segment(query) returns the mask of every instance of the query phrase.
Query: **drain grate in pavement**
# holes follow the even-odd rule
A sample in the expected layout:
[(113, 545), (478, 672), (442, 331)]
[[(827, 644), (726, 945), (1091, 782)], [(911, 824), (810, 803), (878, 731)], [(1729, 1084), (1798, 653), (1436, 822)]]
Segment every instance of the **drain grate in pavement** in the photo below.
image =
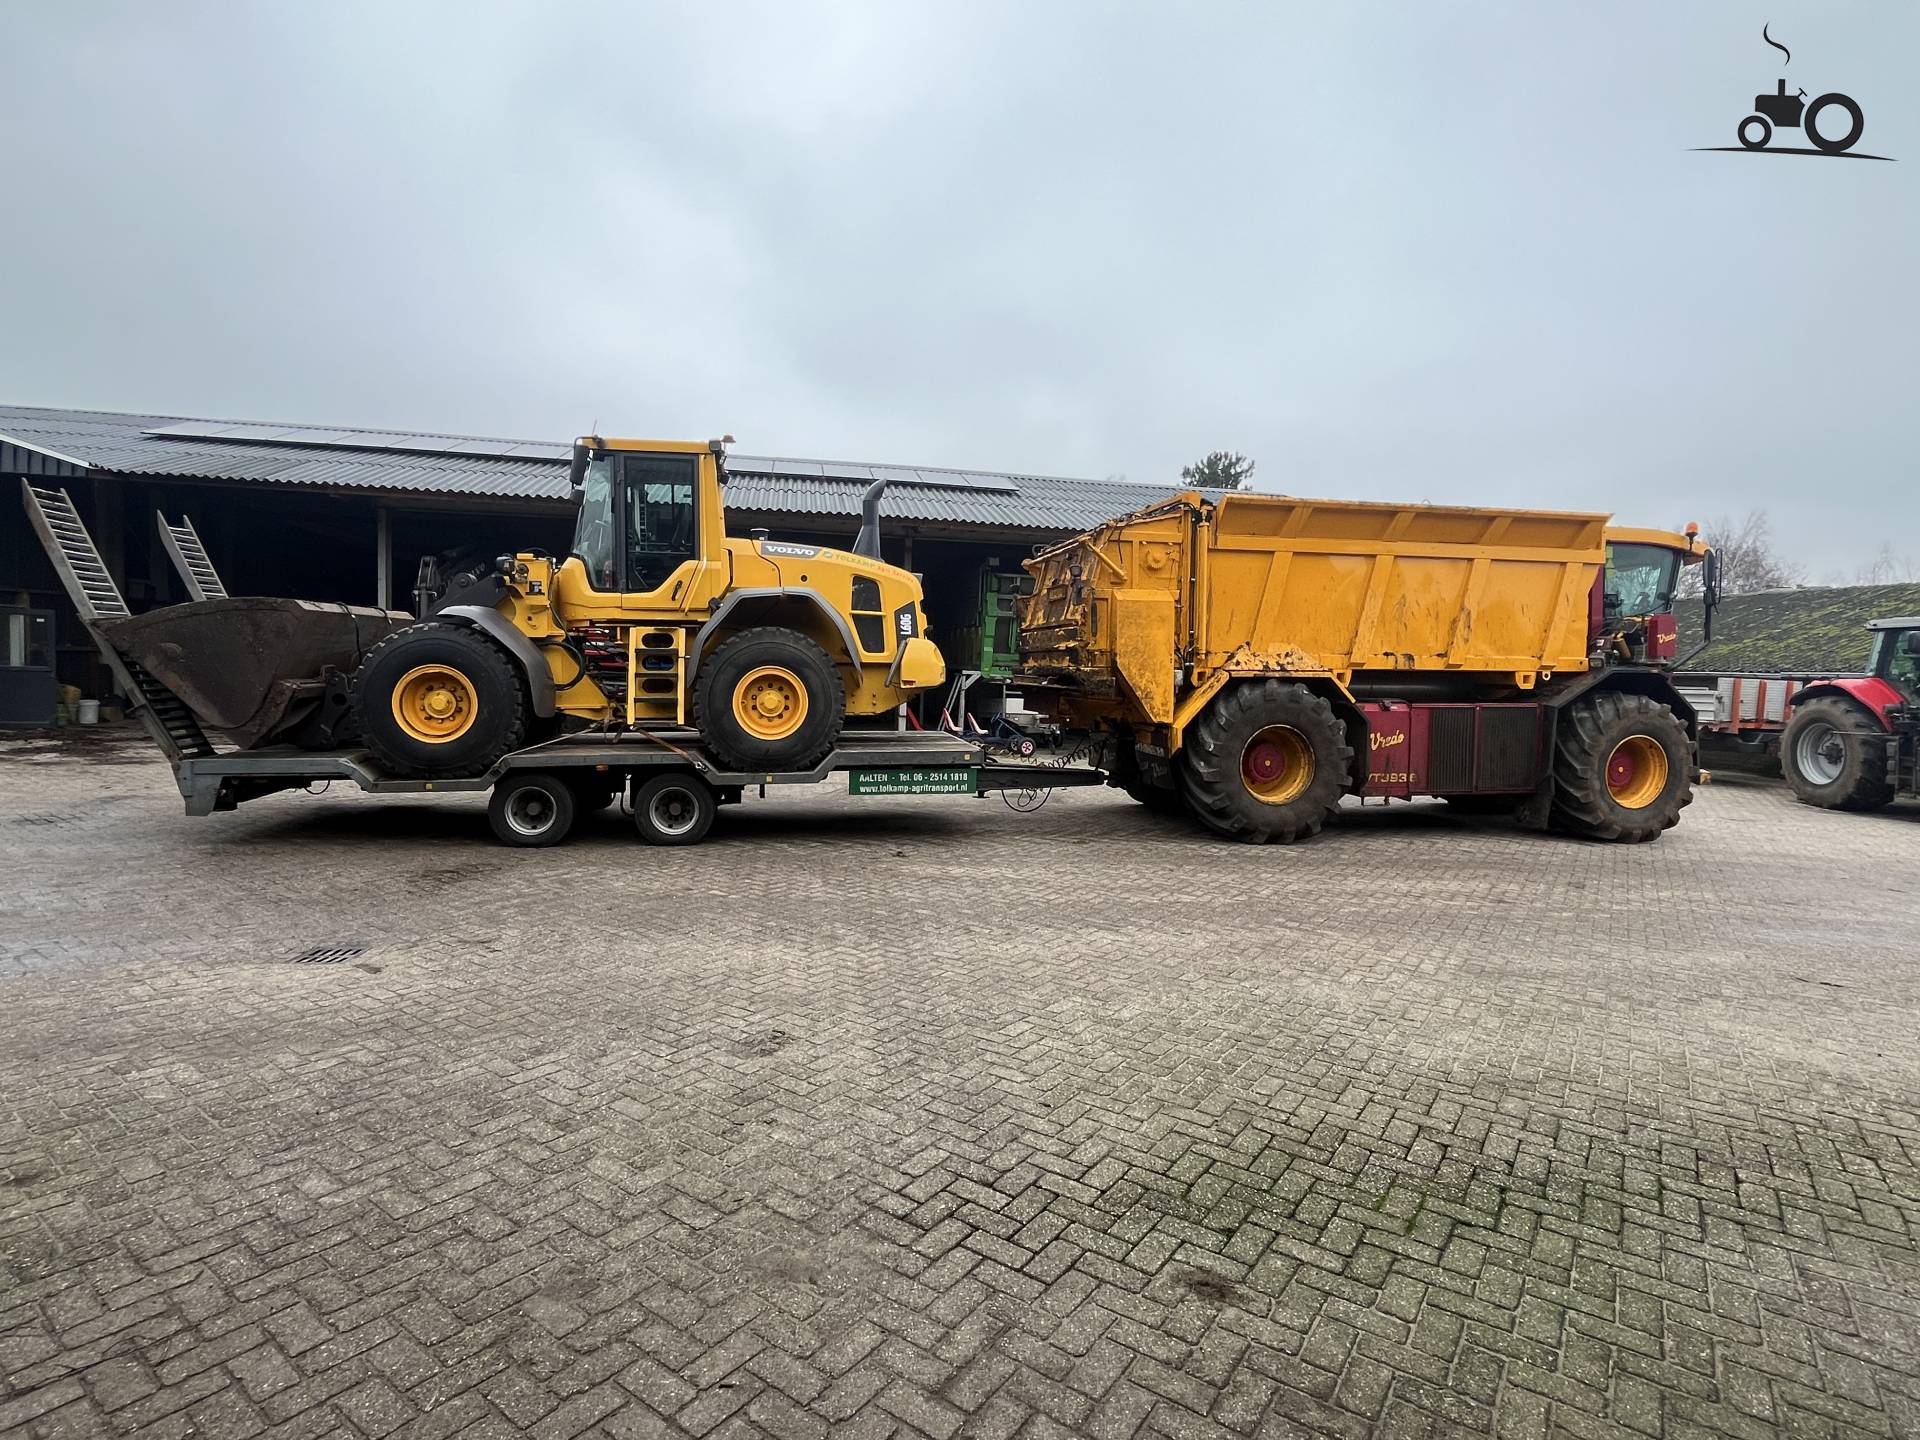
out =
[(291, 957), (290, 963), (298, 965), (333, 965), (356, 959), (368, 953), (368, 947), (342, 946), (316, 946), (303, 951)]

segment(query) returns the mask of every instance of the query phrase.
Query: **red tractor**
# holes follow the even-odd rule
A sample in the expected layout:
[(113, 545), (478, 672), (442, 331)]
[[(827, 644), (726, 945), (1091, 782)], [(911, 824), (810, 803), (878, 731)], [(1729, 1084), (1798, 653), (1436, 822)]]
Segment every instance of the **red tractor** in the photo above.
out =
[(1788, 782), (1801, 802), (1827, 808), (1866, 810), (1878, 808), (1897, 798), (1920, 797), (1920, 616), (1872, 621), (1874, 641), (1869, 675), (1863, 677), (1818, 681), (1797, 691), (1781, 744), (1781, 764)]

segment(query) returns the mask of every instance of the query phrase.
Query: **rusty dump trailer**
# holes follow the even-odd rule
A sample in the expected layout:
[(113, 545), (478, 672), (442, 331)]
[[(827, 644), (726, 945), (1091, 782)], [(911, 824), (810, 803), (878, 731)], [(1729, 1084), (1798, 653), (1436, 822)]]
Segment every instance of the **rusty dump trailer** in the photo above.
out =
[(1062, 725), (1114, 736), (1113, 782), (1153, 808), (1188, 813), (1219, 833), (1246, 840), (1290, 840), (1315, 832), (1343, 797), (1443, 796), (1465, 809), (1508, 812), (1598, 839), (1648, 840), (1672, 825), (1692, 795), (1694, 716), (1666, 673), (1674, 657), (1673, 587), (1681, 568), (1707, 553), (1691, 535), (1610, 528), (1605, 514), (1357, 503), (1235, 493), (1213, 501), (1190, 491), (1048, 549), (1027, 563), (1036, 583), (1021, 620), (1021, 690)]

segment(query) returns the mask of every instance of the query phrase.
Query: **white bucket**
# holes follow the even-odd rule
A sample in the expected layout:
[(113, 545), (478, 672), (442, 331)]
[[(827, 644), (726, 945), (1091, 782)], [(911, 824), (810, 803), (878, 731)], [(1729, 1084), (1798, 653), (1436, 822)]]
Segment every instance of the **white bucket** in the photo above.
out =
[(77, 711), (77, 720), (80, 725), (93, 725), (99, 723), (100, 702), (96, 699), (83, 699), (78, 702)]

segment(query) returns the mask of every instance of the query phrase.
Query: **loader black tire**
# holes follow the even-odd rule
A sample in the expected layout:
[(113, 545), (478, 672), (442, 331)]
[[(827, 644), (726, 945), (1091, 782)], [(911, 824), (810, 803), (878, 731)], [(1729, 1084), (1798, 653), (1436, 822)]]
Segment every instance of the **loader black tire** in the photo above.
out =
[[(529, 704), (522, 678), (507, 651), (482, 632), (464, 624), (428, 621), (394, 632), (379, 642), (364, 657), (353, 682), (354, 709), (366, 744), (387, 771), (399, 776), (430, 778), (470, 777), (484, 774), (499, 758), (526, 743), (530, 725)], [(443, 718), (431, 712), (451, 694), (454, 708)]]
[[(845, 691), (833, 662), (822, 647), (806, 635), (779, 626), (747, 630), (731, 637), (701, 663), (694, 696), (694, 723), (708, 749), (721, 766), (735, 771), (766, 773), (809, 770), (827, 756), (838, 739), (846, 714)], [(781, 706), (785, 708), (759, 708), (762, 698)]]
[(1273, 679), (1233, 683), (1211, 702), (1186, 733), (1178, 767), (1183, 796), (1192, 814), (1214, 833), (1247, 843), (1288, 843), (1317, 834), (1350, 785), (1353, 754), (1346, 728), (1328, 701), (1300, 685)]
[(1853, 700), (1836, 696), (1812, 700), (1796, 707), (1780, 741), (1780, 761), (1783, 775), (1800, 802), (1823, 808), (1863, 811), (1881, 808), (1895, 799), (1895, 787), (1888, 774), (1886, 731), (1870, 710)]
[(1560, 713), (1556, 729), (1553, 797), (1550, 816), (1554, 829), (1600, 841), (1635, 843), (1650, 841), (1678, 823), (1681, 810), (1692, 801), (1692, 755), (1685, 725), (1669, 707), (1648, 696), (1609, 691), (1577, 700)]

